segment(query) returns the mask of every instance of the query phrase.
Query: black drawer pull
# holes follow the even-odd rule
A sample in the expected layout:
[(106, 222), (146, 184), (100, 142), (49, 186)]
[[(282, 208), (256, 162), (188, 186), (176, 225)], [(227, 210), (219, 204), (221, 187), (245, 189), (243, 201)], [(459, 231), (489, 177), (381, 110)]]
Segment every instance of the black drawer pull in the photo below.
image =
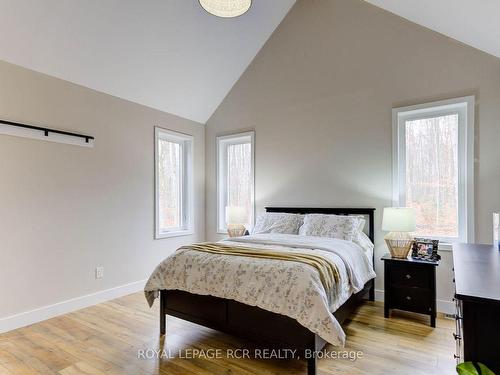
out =
[(411, 275), (410, 274), (406, 274), (406, 278), (407, 280), (411, 279)]
[(453, 333), (453, 336), (455, 340), (461, 340), (461, 336), (460, 336), (455, 333)]
[(406, 300), (411, 301), (412, 298), (410, 296), (406, 296)]
[(454, 354), (454, 359), (460, 359), (460, 356), (456, 354)]

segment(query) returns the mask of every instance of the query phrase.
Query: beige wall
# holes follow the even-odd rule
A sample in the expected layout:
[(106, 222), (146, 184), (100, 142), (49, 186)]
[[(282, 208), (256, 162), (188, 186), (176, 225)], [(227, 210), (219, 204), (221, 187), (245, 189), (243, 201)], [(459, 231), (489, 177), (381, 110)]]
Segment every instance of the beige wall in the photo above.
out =
[[(204, 221), (204, 129), (203, 125), (8, 64), (0, 62), (0, 118), (86, 133), (96, 137), (95, 148), (88, 148), (0, 135), (0, 318), (147, 278), (157, 263), (181, 244), (203, 239), (205, 234)], [(154, 125), (194, 135), (195, 234), (191, 236), (154, 240)], [(104, 279), (94, 279), (95, 266), (105, 266)]]
[[(477, 100), (476, 141), (476, 222), (477, 242), (491, 242), (491, 211), (500, 209), (500, 60), (395, 16), (359, 0), (299, 0), (208, 122), (206, 132), (206, 224), (208, 240), (216, 237), (215, 135), (252, 129), (256, 129), (256, 210), (261, 211), (265, 205), (370, 206), (377, 208), (376, 228), (380, 228), (382, 208), (391, 204), (391, 109), (395, 107), (474, 94)], [(444, 253), (438, 273), (438, 300), (449, 301), (452, 295), (451, 253)], [(386, 251), (382, 241), (383, 233), (379, 230), (377, 234), (377, 259)], [(382, 289), (382, 263), (378, 261), (375, 268), (378, 274), (377, 289)]]
[[(206, 169), (206, 234), (209, 239), (216, 239), (215, 135), (256, 129), (256, 199), (259, 212), (266, 205), (371, 206), (378, 208), (376, 225), (379, 229), (381, 209), (391, 203), (391, 107), (473, 94), (477, 97), (476, 140), (476, 229), (478, 242), (490, 242), (491, 212), (500, 209), (500, 120), (500, 64), (499, 60), (399, 18), (358, 0), (299, 0), (209, 121), (206, 130), (200, 124), (125, 101), (12, 65), (0, 62), (0, 118), (43, 125), (95, 135), (97, 145), (92, 149), (0, 135), (0, 297), (0, 318), (128, 283), (145, 279), (159, 261), (181, 244), (204, 239), (204, 165)], [(155, 125), (192, 134), (195, 138), (195, 235), (153, 241), (153, 129)], [(443, 253), (444, 259), (438, 270), (439, 285), (438, 298), (445, 301), (452, 297), (451, 253)], [(377, 231), (377, 258), (384, 252), (382, 233)], [(95, 266), (105, 266), (105, 278), (94, 280)], [(377, 261), (376, 271), (381, 275), (383, 266)], [(383, 288), (379, 277), (376, 288)]]

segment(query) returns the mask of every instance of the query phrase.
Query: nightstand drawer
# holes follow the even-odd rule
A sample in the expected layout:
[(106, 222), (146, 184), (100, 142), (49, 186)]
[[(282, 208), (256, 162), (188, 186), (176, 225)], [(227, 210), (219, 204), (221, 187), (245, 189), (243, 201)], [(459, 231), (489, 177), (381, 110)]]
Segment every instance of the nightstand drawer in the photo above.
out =
[(432, 279), (432, 275), (427, 268), (414, 265), (410, 266), (402, 265), (401, 266), (392, 268), (389, 275), (390, 283), (398, 286), (417, 287), (427, 289), (431, 288)]
[(396, 309), (410, 311), (430, 315), (430, 326), (435, 328), (436, 312), (436, 268), (439, 262), (435, 261), (420, 260), (410, 258), (404, 259), (392, 258), (389, 253), (381, 257), (384, 262), (385, 303), (384, 308), (384, 318), (390, 318), (390, 309)]
[(392, 308), (415, 312), (428, 314), (432, 309), (432, 295), (430, 290), (418, 288), (398, 287), (391, 287), (392, 292), (390, 304)]

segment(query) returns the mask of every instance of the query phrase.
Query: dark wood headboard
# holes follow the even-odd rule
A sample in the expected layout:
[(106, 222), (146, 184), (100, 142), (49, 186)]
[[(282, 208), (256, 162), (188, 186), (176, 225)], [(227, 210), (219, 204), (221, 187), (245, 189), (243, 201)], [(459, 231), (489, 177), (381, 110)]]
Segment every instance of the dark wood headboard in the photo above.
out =
[(374, 227), (374, 216), (375, 208), (332, 208), (310, 207), (266, 207), (266, 212), (278, 212), (300, 214), (324, 214), (347, 215), (362, 215), (368, 217), (368, 235), (371, 241), (375, 244)]

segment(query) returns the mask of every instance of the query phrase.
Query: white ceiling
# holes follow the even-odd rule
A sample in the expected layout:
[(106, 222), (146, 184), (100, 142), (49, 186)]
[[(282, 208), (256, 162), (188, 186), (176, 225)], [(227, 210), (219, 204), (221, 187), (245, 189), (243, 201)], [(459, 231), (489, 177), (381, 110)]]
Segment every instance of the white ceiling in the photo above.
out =
[[(0, 0), (0, 59), (91, 88), (203, 123), (206, 122), (291, 7), (296, 0), (254, 0), (250, 11), (237, 19), (221, 19), (207, 14), (199, 5), (197, 0)], [(371, 3), (441, 33), (500, 57), (500, 0), (365, 0)]]
[(365, 0), (375, 5), (423, 26), (429, 28), (500, 58), (500, 0)]
[(296, 0), (254, 0), (251, 9), (243, 16), (232, 19), (222, 19), (210, 15), (200, 7), (197, 0), (0, 0), (0, 59), (91, 88), (203, 123), (206, 122)]

